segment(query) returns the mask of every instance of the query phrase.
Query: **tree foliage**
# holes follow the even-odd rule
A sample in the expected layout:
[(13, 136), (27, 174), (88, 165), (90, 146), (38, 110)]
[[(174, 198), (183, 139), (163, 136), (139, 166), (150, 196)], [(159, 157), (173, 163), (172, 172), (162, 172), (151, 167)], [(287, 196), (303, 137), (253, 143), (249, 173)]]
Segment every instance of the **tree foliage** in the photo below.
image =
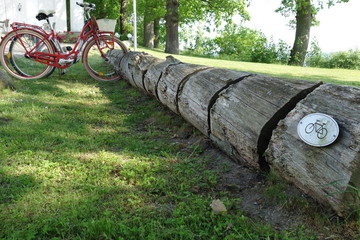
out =
[[(173, 25), (174, 28), (178, 27), (173, 22), (177, 22), (179, 26), (192, 23), (203, 20), (210, 21), (214, 21), (219, 25), (222, 19), (228, 21), (233, 15), (237, 14), (241, 15), (244, 19), (248, 19), (249, 15), (246, 11), (248, 0), (194, 0), (190, 1), (182, 0), (178, 0), (176, 4), (167, 4), (173, 1), (158, 0), (160, 1), (152, 0), (138, 0), (138, 12), (143, 15), (144, 24), (147, 24), (148, 22), (157, 20), (161, 18), (168, 20), (166, 24)], [(167, 35), (167, 42), (172, 41), (178, 41), (178, 36), (174, 35), (170, 37)], [(172, 11), (168, 6), (177, 6), (176, 11)], [(169, 31), (172, 27), (167, 25), (168, 32), (176, 32), (174, 31)], [(179, 19), (173, 19), (175, 15)], [(154, 27), (158, 27), (155, 23)]]
[[(307, 4), (306, 0), (281, 0), (281, 5), (276, 11), (281, 13), (282, 14), (287, 17), (294, 15), (302, 8)], [(325, 8), (327, 5), (327, 7), (331, 7), (335, 5), (336, 4), (344, 2), (348, 2), (351, 0), (313, 0), (311, 1), (312, 7), (312, 13), (316, 15), (320, 10)]]
[(307, 56), (306, 64), (312, 67), (329, 68), (333, 68), (356, 69), (360, 69), (360, 50), (354, 50), (344, 51), (327, 54), (322, 53), (321, 49), (318, 44), (315, 38), (311, 44), (310, 50)]
[(241, 16), (245, 19), (251, 18), (246, 10), (249, 0), (194, 0), (190, 1), (184, 0), (180, 0), (180, 23), (185, 24), (192, 23), (196, 21), (206, 20), (209, 21), (213, 20), (218, 24), (222, 19), (227, 21), (231, 19), (231, 17), (237, 14)]
[(91, 0), (92, 3), (96, 4), (96, 10), (92, 13), (98, 18), (103, 18), (118, 19), (120, 16), (120, 4), (119, 0)]
[(289, 47), (285, 42), (281, 41), (277, 44), (266, 38), (264, 34), (260, 31), (255, 30), (230, 23), (226, 25), (225, 28), (217, 33), (218, 37), (212, 38), (206, 37), (200, 26), (194, 32), (191, 28), (187, 37), (195, 40), (187, 42), (187, 52), (194, 55), (199, 55), (212, 57), (216, 56), (222, 59), (228, 59), (252, 62), (275, 63), (287, 63), (289, 56)]
[(303, 66), (309, 43), (310, 35), (310, 30), (311, 26), (319, 24), (316, 19), (316, 14), (322, 9), (326, 6), (329, 7), (333, 6), (338, 3), (347, 2), (350, 0), (282, 0), (281, 5), (276, 11), (281, 13), (284, 17), (295, 16), (295, 19), (291, 19), (290, 23), (295, 24), (296, 28), (295, 39), (293, 47), (291, 51), (291, 56), (289, 62), (290, 65), (298, 65)]

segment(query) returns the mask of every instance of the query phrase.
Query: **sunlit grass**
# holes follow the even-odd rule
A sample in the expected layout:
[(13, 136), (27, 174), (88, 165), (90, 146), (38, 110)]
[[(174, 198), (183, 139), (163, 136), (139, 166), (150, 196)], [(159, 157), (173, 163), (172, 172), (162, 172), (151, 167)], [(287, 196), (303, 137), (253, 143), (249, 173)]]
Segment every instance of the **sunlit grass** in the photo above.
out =
[[(315, 81), (320, 81), (337, 84), (350, 85), (360, 87), (360, 70), (333, 69), (302, 67), (291, 66), (276, 64), (271, 64), (257, 63), (223, 60), (188, 56), (178, 55), (174, 55), (175, 58), (187, 63), (197, 64), (215, 67), (262, 74), (277, 77)], [(141, 48), (137, 51), (143, 51), (160, 58), (164, 58), (169, 55), (160, 51)]]
[[(236, 207), (226, 215), (214, 215), (209, 205), (214, 198), (221, 198), (230, 209), (239, 200), (230, 198), (226, 191), (214, 192), (218, 177), (214, 172), (207, 170), (207, 158), (200, 158), (198, 146), (185, 145), (181, 147), (171, 138), (179, 129), (190, 126), (180, 118), (166, 111), (161, 104), (140, 93), (125, 82), (100, 83), (90, 78), (80, 65), (76, 65), (64, 76), (59, 76), (56, 71), (51, 77), (34, 81), (15, 81), (17, 92), (3, 91), (0, 96), (0, 239), (175, 239), (222, 239), (226, 238), (251, 239), (291, 235), (251, 221)], [(195, 192), (191, 190), (195, 185), (201, 191)]]
[[(246, 216), (238, 206), (241, 199), (235, 198), (225, 189), (220, 190), (216, 187), (221, 177), (218, 172), (208, 170), (212, 160), (201, 155), (202, 149), (195, 144), (179, 144), (174, 138), (177, 132), (187, 129), (194, 134), (199, 134), (179, 117), (170, 113), (159, 103), (123, 82), (96, 82), (85, 72), (82, 65), (78, 64), (69, 69), (66, 75), (60, 77), (56, 71), (51, 77), (33, 81), (15, 81), (17, 92), (7, 91), (0, 92), (0, 239), (155, 239), (313, 239), (314, 233), (302, 227), (285, 231), (278, 231), (265, 222), (253, 220)], [(228, 214), (214, 214), (209, 205), (215, 199), (221, 199), (228, 209)], [(282, 194), (278, 199), (279, 188), (273, 187), (268, 190), (269, 198), (285, 200)]]

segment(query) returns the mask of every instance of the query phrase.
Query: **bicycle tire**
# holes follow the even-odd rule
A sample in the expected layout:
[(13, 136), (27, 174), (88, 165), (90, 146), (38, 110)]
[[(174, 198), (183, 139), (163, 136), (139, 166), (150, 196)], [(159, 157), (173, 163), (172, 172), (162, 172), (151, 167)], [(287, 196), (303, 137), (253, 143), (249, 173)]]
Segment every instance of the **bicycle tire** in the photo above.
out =
[(55, 52), (55, 48), (51, 41), (46, 40), (42, 34), (36, 31), (28, 29), (24, 29), (16, 32), (14, 31), (5, 36), (2, 43), (0, 47), (0, 63), (9, 74), (14, 77), (18, 79), (37, 79), (49, 76), (55, 69), (55, 67), (43, 63), (37, 62), (26, 54), (26, 49), (31, 49), (36, 46), (37, 43), (43, 40), (43, 43), (37, 47), (36, 51), (40, 52), (44, 52), (52, 54), (56, 53)]
[[(112, 81), (119, 80), (120, 76), (114, 71), (114, 66), (109, 63), (101, 54), (96, 43), (95, 38), (88, 43), (86, 45), (84, 49), (83, 62), (86, 70), (92, 78), (101, 81)], [(108, 48), (108, 44), (104, 43), (104, 40), (111, 43), (113, 39), (111, 36), (102, 36), (98, 38), (102, 41), (101, 42), (102, 51), (106, 52), (112, 48)], [(119, 39), (115, 38), (114, 41), (114, 49), (122, 51), (124, 54), (128, 51), (125, 46)]]

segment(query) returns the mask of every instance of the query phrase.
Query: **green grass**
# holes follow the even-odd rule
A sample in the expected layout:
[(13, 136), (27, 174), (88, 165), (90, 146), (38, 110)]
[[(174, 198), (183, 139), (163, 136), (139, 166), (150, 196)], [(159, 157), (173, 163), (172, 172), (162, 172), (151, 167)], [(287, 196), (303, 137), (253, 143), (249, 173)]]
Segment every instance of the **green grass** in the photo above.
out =
[[(241, 199), (233, 198), (228, 191), (215, 191), (220, 177), (216, 171), (211, 171), (208, 167), (210, 159), (204, 158), (196, 145), (181, 146), (172, 137), (175, 133), (189, 127), (181, 118), (170, 113), (158, 102), (142, 94), (124, 82), (98, 82), (90, 78), (81, 65), (76, 65), (64, 76), (59, 76), (56, 71), (50, 78), (32, 81), (16, 81), (17, 92), (6, 90), (0, 93), (0, 239), (147, 239), (313, 239), (311, 230), (302, 228), (285, 231), (278, 231), (266, 224), (252, 220), (246, 216), (238, 206)], [(221, 199), (227, 207), (228, 214), (214, 214), (209, 206), (213, 199)]]
[[(278, 232), (268, 226), (261, 225), (251, 221), (238, 209), (234, 208), (238, 200), (229, 198), (227, 192), (214, 192), (218, 176), (206, 168), (208, 159), (200, 158), (196, 146), (187, 146), (186, 151), (171, 139), (175, 132), (186, 125), (182, 119), (168, 112), (158, 103), (122, 82), (100, 83), (90, 78), (79, 65), (71, 69), (67, 75), (59, 77), (56, 72), (49, 78), (33, 81), (16, 81), (17, 92), (5, 91), (0, 94), (0, 187), (0, 239), (262, 239), (272, 237), (285, 239), (298, 233)], [(222, 199), (230, 210), (228, 215), (215, 215), (209, 206), (212, 200), (218, 198)], [(195, 186), (201, 189), (199, 193), (190, 190)], [(300, 236), (305, 235), (304, 231), (299, 231)]]
[[(174, 55), (175, 58), (187, 63), (197, 64), (215, 67), (255, 73), (278, 77), (307, 80), (312, 81), (321, 81), (329, 83), (355, 86), (360, 87), (360, 70), (334, 69), (289, 66), (285, 65), (244, 62), (225, 60), (214, 59), (179, 55)], [(169, 55), (158, 50), (153, 50), (141, 48), (137, 51), (143, 51), (160, 58), (164, 58)]]

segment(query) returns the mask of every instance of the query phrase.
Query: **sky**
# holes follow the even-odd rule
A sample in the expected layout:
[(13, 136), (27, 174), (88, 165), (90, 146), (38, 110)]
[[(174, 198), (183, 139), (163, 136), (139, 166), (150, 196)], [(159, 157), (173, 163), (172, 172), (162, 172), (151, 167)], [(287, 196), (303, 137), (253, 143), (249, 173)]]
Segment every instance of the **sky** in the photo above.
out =
[[(347, 3), (337, 4), (329, 9), (325, 8), (318, 13), (317, 18), (320, 22), (320, 25), (311, 28), (310, 37), (312, 40), (315, 36), (323, 53), (324, 52), (328, 52), (347, 51), (351, 49), (360, 49), (360, 0), (351, 0)], [(275, 10), (280, 6), (281, 0), (253, 0), (249, 8), (248, 8), (251, 18), (250, 22), (245, 23), (245, 26), (262, 31), (268, 38), (273, 37), (275, 42), (281, 39), (292, 46), (295, 38), (295, 30), (290, 29), (288, 25), (290, 18), (283, 17), (280, 13), (276, 13)]]

